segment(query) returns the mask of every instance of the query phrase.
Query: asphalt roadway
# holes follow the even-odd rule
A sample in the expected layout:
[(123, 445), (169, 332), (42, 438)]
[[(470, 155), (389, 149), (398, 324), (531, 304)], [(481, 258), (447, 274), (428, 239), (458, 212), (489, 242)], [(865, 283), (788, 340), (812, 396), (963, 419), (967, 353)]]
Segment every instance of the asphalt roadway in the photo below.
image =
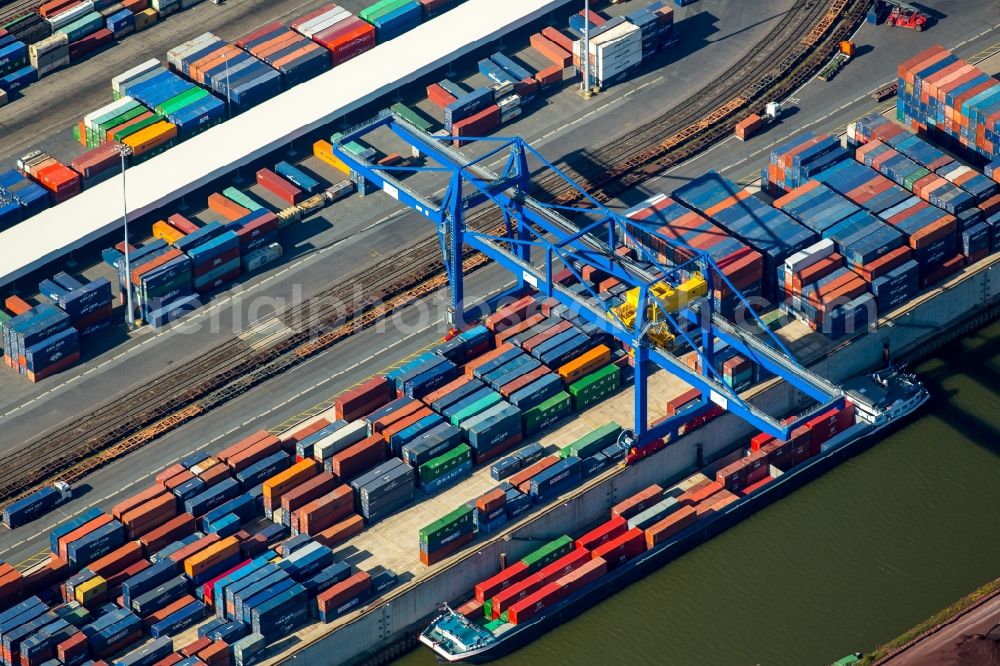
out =
[[(17, 564), (44, 549), (41, 535), (59, 521), (94, 505), (105, 508), (144, 483), (157, 471), (188, 452), (201, 449), (216, 450), (247, 432), (294, 422), (297, 415), (316, 412), (341, 391), (436, 342), (443, 332), (441, 297), (431, 306), (424, 300), (400, 314), (397, 322), (356, 335), (284, 374), (159, 439), (155, 443), (88, 476), (77, 498), (58, 511), (16, 531), (0, 533), (0, 558)], [(744, 144), (730, 140), (623, 198), (626, 203), (675, 186), (661, 181), (689, 177), (715, 168), (737, 179), (763, 164), (771, 143), (805, 125), (820, 131), (832, 131), (876, 106), (864, 95), (878, 84), (891, 78), (896, 63), (936, 42), (957, 49), (962, 56), (972, 57), (998, 41), (994, 8), (978, 6), (979, 18), (950, 16), (924, 35), (865, 25), (856, 37), (859, 45), (872, 44), (875, 50), (856, 59), (831, 83), (811, 82), (796, 94), (801, 109), (778, 126)], [(4, 441), (16, 444), (50, 424), (72, 417), (72, 410), (94, 405), (93, 395), (106, 396), (123, 387), (122, 377), (153, 372), (172, 356), (161, 351), (173, 351), (173, 357), (190, 355), (201, 337), (184, 331), (191, 326), (145, 338), (138, 350), (106, 364), (102, 370), (62, 387), (0, 421)], [(557, 156), (622, 132), (620, 101), (628, 100), (627, 115), (634, 124), (664, 109), (664, 100), (682, 100), (706, 79), (686, 71), (687, 87), (666, 69), (593, 99), (592, 104), (603, 110), (540, 141), (545, 154)], [(284, 274), (267, 276), (262, 292), (272, 297), (291, 294), (294, 283), (315, 289), (373, 258), (369, 249), (381, 254), (412, 240), (415, 215), (399, 215), (356, 235), (348, 242), (304, 257), (300, 264), (283, 267)], [(467, 279), (467, 291), (473, 296), (496, 292), (506, 286), (508, 275), (490, 266)], [(214, 307), (242, 312), (248, 305), (219, 300)], [(957, 6), (958, 2), (932, 3), (944, 13)], [(576, 108), (582, 103), (567, 94), (562, 103)], [(387, 209), (373, 203), (375, 221)], [(364, 198), (365, 205), (386, 197), (377, 196)]]

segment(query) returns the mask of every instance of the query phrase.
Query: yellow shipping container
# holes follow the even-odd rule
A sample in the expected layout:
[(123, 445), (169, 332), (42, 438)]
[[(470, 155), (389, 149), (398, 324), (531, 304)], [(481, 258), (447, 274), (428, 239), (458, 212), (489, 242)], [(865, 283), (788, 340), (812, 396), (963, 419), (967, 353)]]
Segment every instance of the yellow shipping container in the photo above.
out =
[(154, 238), (161, 239), (171, 245), (186, 234), (178, 230), (165, 221), (161, 220), (153, 224), (152, 231)]
[(135, 15), (134, 21), (135, 23), (135, 29), (137, 32), (146, 28), (155, 23), (158, 19), (158, 13), (153, 8), (148, 8)]
[(319, 470), (318, 462), (311, 458), (306, 458), (263, 482), (263, 494), (265, 502), (265, 507), (272, 507), (280, 505), (280, 498), (291, 489), (315, 476)]
[(96, 576), (74, 587), (74, 595), (77, 602), (85, 605), (107, 592), (107, 581), (100, 576)]
[(230, 536), (208, 546), (204, 549), (184, 560), (184, 570), (189, 577), (193, 578), (212, 566), (240, 551), (240, 541), (234, 536)]
[(314, 155), (322, 161), (328, 164), (346, 175), (350, 175), (350, 168), (332, 152), (332, 143), (324, 140), (318, 140), (313, 145)]
[(131, 148), (136, 156), (141, 155), (166, 143), (177, 136), (177, 127), (172, 123), (165, 121), (161, 121), (143, 129), (123, 139), (123, 143)]

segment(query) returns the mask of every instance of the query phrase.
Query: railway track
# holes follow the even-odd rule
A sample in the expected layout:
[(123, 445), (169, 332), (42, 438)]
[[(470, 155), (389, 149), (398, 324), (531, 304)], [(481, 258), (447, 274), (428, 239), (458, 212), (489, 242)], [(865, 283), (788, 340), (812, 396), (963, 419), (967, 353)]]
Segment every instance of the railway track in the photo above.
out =
[[(0, 502), (14, 498), (41, 483), (56, 480), (77, 481), (88, 473), (258, 385), (398, 310), (446, 285), (436, 236), (432, 233), (418, 239), (413, 245), (331, 288), (290, 307), (259, 324), (266, 331), (272, 323), (277, 330), (249, 341), (236, 335), (150, 381), (145, 388), (109, 399), (82, 418), (75, 418), (23, 444), (0, 462)], [(582, 159), (569, 159), (560, 166), (602, 202), (665, 168), (681, 162), (732, 131), (734, 122), (803, 84), (829, 58), (839, 41), (847, 36), (860, 21), (868, 0), (803, 0), (758, 45), (751, 56), (706, 85), (683, 110), (669, 112), (601, 146)], [(564, 204), (578, 201), (579, 193), (554, 175), (537, 179), (535, 197)], [(480, 230), (501, 231), (503, 226), (495, 211), (480, 211), (469, 219)], [(488, 263), (484, 256), (475, 254), (467, 256), (463, 269), (469, 272)], [(353, 285), (366, 285), (363, 292)]]

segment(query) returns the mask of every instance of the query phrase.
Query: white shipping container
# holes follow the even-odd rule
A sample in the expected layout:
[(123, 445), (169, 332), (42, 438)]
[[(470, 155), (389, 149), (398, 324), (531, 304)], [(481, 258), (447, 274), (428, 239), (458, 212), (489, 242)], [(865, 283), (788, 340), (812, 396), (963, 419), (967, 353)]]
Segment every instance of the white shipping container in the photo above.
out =
[(161, 64), (157, 59), (153, 58), (142, 63), (112, 78), (112, 87), (115, 92), (120, 94), (122, 88), (128, 85), (131, 81), (140, 77), (157, 69), (165, 71)]
[(314, 458), (322, 462), (345, 448), (360, 441), (368, 436), (367, 423), (361, 419), (344, 426), (316, 443), (314, 449)]
[(208, 46), (214, 42), (223, 41), (212, 33), (207, 32), (172, 49), (167, 52), (167, 58), (168, 64), (178, 71), (181, 67), (181, 60), (188, 54), (200, 49)]
[(255, 250), (242, 257), (243, 268), (244, 272), (253, 272), (280, 258), (283, 253), (283, 247), (278, 243), (273, 243), (265, 247)]
[(834, 253), (835, 249), (835, 243), (830, 239), (824, 239), (794, 254), (785, 260), (785, 268), (788, 274), (795, 274), (813, 265)]
[(151, 0), (150, 6), (159, 14), (160, 18), (171, 15), (172, 14), (179, 10), (180, 6), (179, 0)]
[(519, 117), (522, 113), (522, 109), (520, 107), (516, 107), (504, 112), (502, 112), (500, 120), (501, 124), (505, 124)]
[(492, 86), (494, 93), (494, 100), (499, 100), (512, 94), (514, 89), (514, 84), (509, 82), (507, 83), (498, 83)]
[(7, 104), (8, 100), (7, 93), (2, 89), (0, 89), (0, 107), (1, 107)]
[(67, 25), (68, 25), (94, 11), (94, 3), (90, 0), (87, 1), (46, 19), (51, 26), (54, 32)]
[(942, 176), (943, 177), (950, 182), (967, 173), (973, 170), (970, 167), (963, 165), (953, 170)]
[(502, 114), (509, 110), (520, 107), (521, 103), (521, 97), (518, 95), (510, 95), (505, 97), (497, 102)]
[(63, 60), (69, 56), (68, 46), (64, 46), (33, 56), (29, 53), (29, 63), (37, 70), (45, 70), (50, 67), (52, 63)]
[(66, 55), (57, 58), (47, 62), (36, 68), (38, 77), (42, 77), (61, 67), (68, 65), (70, 61), (69, 56), (67, 51)]
[(68, 53), (68, 36), (64, 33), (60, 32), (28, 46), (29, 59), (32, 61), (32, 66), (37, 66), (33, 63), (44, 55), (53, 51), (64, 50)]
[(124, 96), (117, 100), (85, 115), (83, 120), (86, 127), (93, 129), (96, 123), (94, 122), (99, 118), (108, 116), (113, 118), (113, 114), (120, 113), (134, 104), (134, 99), (128, 96)]
[(335, 25), (343, 21), (353, 15), (345, 9), (338, 8), (300, 26), (297, 30), (299, 33), (311, 39), (314, 35)]

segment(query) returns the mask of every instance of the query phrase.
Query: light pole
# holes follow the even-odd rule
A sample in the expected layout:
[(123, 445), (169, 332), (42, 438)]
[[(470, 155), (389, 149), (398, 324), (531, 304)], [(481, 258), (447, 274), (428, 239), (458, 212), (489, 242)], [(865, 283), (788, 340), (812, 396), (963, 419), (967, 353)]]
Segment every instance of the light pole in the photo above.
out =
[(124, 286), (126, 290), (126, 321), (127, 329), (131, 331), (134, 327), (134, 312), (131, 281), (130, 260), (128, 225), (127, 209), (126, 186), (125, 182), (126, 160), (132, 153), (132, 149), (124, 144), (119, 144), (118, 149), (121, 160), (122, 192), (124, 236), (125, 282)]
[(583, 61), (583, 79), (581, 89), (581, 93), (584, 98), (589, 98), (591, 94), (589, 53), (589, 12), (589, 0), (584, 0), (584, 18), (582, 48), (582, 52), (581, 57)]

